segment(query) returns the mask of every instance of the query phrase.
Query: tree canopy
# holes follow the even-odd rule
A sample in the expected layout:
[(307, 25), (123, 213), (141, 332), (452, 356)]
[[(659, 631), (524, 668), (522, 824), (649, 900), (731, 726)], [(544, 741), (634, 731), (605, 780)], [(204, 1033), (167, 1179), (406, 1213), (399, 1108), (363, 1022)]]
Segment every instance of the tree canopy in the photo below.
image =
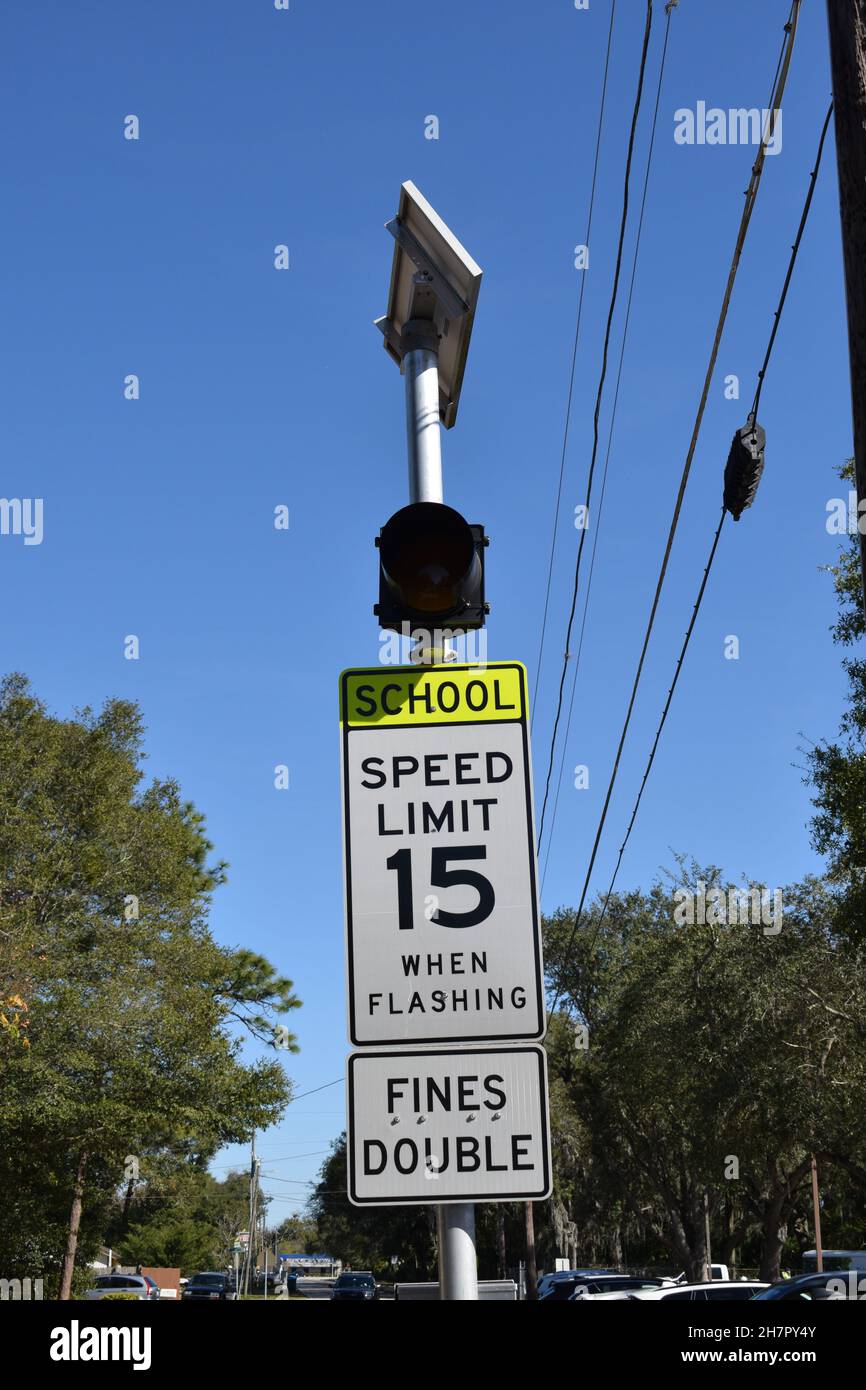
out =
[[(0, 684), (0, 1130), (17, 1138), (0, 1159), (2, 1265), (11, 1275), (64, 1270), (68, 1292), (80, 1220), (84, 1254), (91, 1254), (112, 1196), (128, 1169), (154, 1153), (173, 1152), (200, 1158), (277, 1121), (291, 1095), (291, 1084), (277, 1059), (244, 1062), (242, 1032), (270, 1041), (276, 1019), (300, 1006), (291, 986), (260, 954), (216, 944), (206, 924), (212, 892), (225, 879), (226, 864), (213, 859), (203, 817), (170, 779), (144, 783), (141, 715), (133, 703), (109, 700), (98, 714), (86, 708), (67, 720), (51, 716), (20, 675)], [(286, 1029), (282, 1043), (296, 1044)]]

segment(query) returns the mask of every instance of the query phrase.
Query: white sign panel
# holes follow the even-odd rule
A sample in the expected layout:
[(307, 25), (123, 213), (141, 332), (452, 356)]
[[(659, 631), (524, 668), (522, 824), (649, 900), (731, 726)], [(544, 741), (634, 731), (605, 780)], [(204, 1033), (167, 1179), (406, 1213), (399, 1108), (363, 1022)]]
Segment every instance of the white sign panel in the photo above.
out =
[(409, 1205), (485, 1201), (544, 1200), (552, 1194), (545, 1053), (539, 1046), (513, 1046), (499, 1049), (423, 1049), (405, 1052), (362, 1052), (351, 1055), (348, 1062), (348, 1196), (354, 1205)]
[(525, 669), (517, 662), (475, 666), (384, 668), (346, 671), (341, 678), (341, 709), (349, 1034), (353, 1045), (529, 1040), (544, 1036), (545, 1021), (532, 802)]

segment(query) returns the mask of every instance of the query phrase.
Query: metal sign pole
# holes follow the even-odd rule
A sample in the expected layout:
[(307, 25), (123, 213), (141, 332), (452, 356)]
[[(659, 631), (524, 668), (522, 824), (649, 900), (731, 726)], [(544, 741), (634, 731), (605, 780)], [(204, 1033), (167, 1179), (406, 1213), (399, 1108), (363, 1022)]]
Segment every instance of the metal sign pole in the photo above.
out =
[[(402, 368), (405, 380), (410, 502), (444, 502), (439, 407), (437, 336), (433, 322), (413, 321), (405, 326), (403, 338), (408, 348), (403, 358)], [(450, 1301), (478, 1301), (478, 1290), (474, 1203), (437, 1205), (438, 1248), (440, 1299)], [(412, 660), (440, 663), (450, 658), (445, 645), (431, 634), (430, 648), (419, 645)]]
[(410, 502), (444, 502), (440, 434), (437, 335), (433, 323), (415, 320), (406, 326), (403, 337), (411, 345), (403, 358), (403, 371), (405, 382)]
[[(433, 321), (412, 319), (405, 327), (401, 338), (406, 348), (402, 361), (405, 384), (410, 503), (429, 502), (441, 504), (444, 500), (442, 468), (439, 405), (438, 338)], [(437, 642), (432, 633), (429, 645), (422, 640), (412, 644), (409, 660), (414, 664), (440, 664), (454, 659), (452, 643)]]
[(477, 1263), (475, 1241), (475, 1208), (473, 1203), (455, 1204), (442, 1204), (437, 1207), (437, 1226), (438, 1230), (440, 1299), (448, 1301), (478, 1301)]

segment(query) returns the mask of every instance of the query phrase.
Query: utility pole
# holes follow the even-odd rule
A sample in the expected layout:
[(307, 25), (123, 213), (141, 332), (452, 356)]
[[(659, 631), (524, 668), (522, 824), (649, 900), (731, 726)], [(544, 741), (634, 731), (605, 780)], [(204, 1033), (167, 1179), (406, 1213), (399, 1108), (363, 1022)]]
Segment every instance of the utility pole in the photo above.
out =
[(710, 1229), (709, 1200), (709, 1192), (705, 1188), (703, 1196), (703, 1205), (705, 1248), (705, 1260), (706, 1278), (707, 1282), (712, 1282), (713, 1277), (712, 1272), (712, 1259)]
[(811, 1161), (811, 1175), (816, 1255), (816, 1266), (817, 1272), (824, 1272), (819, 1197), (817, 1163), (816, 1158), (813, 1154)]
[(827, 0), (827, 7), (834, 108), (851, 373), (855, 479), (858, 502), (858, 523), (864, 612), (866, 616), (866, 275), (863, 270), (866, 265), (866, 0)]
[(249, 1211), (247, 1249), (245, 1254), (244, 1273), (244, 1297), (249, 1294), (250, 1266), (253, 1255), (256, 1232), (256, 1193), (258, 1177), (258, 1160), (256, 1155), (255, 1134), (253, 1130), (251, 1142), (251, 1153), (249, 1195)]
[(524, 1206), (526, 1239), (526, 1299), (533, 1302), (538, 1299), (537, 1282), (537, 1274), (533, 1202), (526, 1202)]
[(505, 1214), (502, 1204), (499, 1204), (497, 1211), (497, 1228), (499, 1263), (499, 1276), (502, 1280), (506, 1278), (506, 1269), (507, 1257), (505, 1223)]

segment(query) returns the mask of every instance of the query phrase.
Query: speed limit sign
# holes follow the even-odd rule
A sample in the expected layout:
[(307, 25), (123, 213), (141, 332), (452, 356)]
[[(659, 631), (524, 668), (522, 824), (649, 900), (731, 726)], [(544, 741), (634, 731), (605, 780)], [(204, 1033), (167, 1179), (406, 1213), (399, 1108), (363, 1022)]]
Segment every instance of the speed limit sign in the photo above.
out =
[(349, 1036), (353, 1045), (538, 1040), (545, 1030), (525, 671), (517, 662), (475, 666), (350, 669), (340, 680)]

